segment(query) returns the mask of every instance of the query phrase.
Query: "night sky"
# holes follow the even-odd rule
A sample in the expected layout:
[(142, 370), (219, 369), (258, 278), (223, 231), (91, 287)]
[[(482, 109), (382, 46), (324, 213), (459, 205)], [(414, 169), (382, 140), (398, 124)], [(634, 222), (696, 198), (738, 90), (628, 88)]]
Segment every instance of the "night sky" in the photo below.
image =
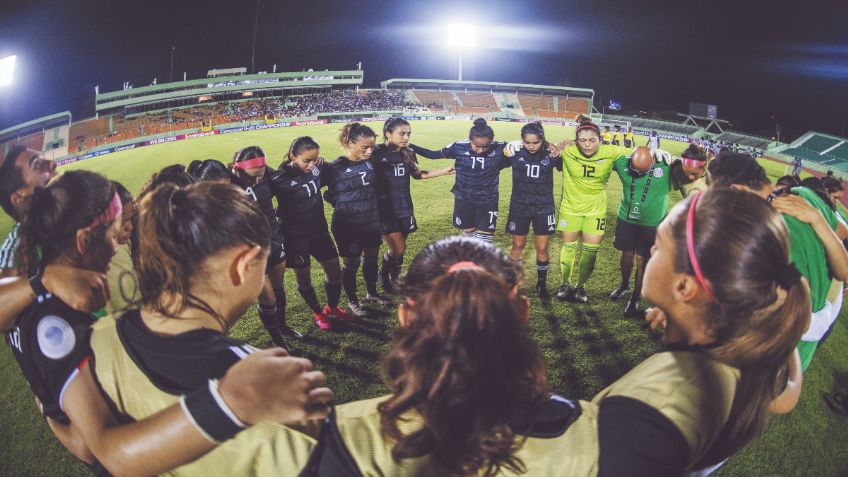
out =
[[(777, 122), (790, 140), (811, 128), (841, 135), (848, 126), (848, 2), (813, 0), (803, 2), (729, 1), (521, 1), (449, 2), (438, 0), (414, 1), (326, 1), (290, 2), (262, 0), (256, 51), (256, 70), (298, 71), (305, 68), (352, 69), (361, 60), (367, 88), (389, 78), (454, 78), (457, 69), (443, 45), (443, 25), (450, 20), (480, 25), (480, 46), (469, 65), (470, 79), (575, 86), (595, 89), (597, 108), (614, 98), (631, 111), (687, 111), (689, 101), (719, 104), (719, 116), (734, 121), (734, 128), (772, 136)], [(0, 129), (43, 115), (70, 110), (77, 120), (92, 115), (94, 84), (104, 91), (119, 90), (124, 80), (143, 87), (157, 77), (160, 83), (168, 81), (171, 46), (176, 46), (174, 79), (203, 77), (211, 67), (249, 67), (256, 1), (64, 0), (56, 2), (0, 0), (0, 56), (18, 54), (15, 84), (0, 91)]]

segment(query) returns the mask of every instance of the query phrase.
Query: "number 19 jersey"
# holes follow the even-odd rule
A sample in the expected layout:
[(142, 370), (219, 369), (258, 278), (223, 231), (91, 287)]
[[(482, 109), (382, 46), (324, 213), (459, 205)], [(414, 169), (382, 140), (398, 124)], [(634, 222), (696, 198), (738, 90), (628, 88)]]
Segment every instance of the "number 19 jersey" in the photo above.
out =
[(630, 149), (625, 147), (601, 144), (597, 153), (590, 158), (584, 156), (576, 144), (569, 146), (562, 152), (563, 164), (563, 191), (560, 206), (561, 211), (570, 215), (588, 216), (606, 213), (607, 205), (605, 185), (609, 179), (616, 159), (630, 154)]

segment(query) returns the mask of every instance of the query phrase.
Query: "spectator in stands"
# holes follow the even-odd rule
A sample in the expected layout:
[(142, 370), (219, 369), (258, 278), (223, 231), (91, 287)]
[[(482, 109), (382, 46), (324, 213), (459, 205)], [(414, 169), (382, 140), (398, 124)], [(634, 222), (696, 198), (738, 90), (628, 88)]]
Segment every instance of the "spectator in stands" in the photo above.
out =
[(833, 311), (833, 301), (828, 301), (834, 279), (840, 281), (848, 280), (848, 254), (841, 241), (848, 236), (848, 229), (840, 226), (832, 209), (813, 191), (805, 187), (794, 187), (789, 194), (786, 189), (777, 189), (770, 183), (764, 169), (751, 157), (743, 154), (723, 153), (710, 162), (708, 169), (712, 187), (732, 187), (755, 194), (770, 203), (783, 214), (791, 240), (790, 246), (793, 263), (808, 282), (811, 290), (811, 305), (812, 321), (798, 345), (803, 371), (809, 366), (818, 343), (837, 316)]

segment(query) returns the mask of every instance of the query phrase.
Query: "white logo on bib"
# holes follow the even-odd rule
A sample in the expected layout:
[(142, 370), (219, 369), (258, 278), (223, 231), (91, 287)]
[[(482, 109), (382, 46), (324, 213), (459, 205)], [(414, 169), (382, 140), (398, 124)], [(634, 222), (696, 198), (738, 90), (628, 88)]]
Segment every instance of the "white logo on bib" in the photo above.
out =
[(49, 315), (41, 319), (37, 327), (37, 339), (41, 352), (47, 357), (54, 360), (58, 360), (67, 357), (73, 350), (76, 343), (76, 338), (74, 332), (69, 323), (62, 318), (54, 315)]
[(662, 178), (664, 175), (664, 173), (662, 169), (658, 168), (656, 168), (653, 174), (655, 178)]

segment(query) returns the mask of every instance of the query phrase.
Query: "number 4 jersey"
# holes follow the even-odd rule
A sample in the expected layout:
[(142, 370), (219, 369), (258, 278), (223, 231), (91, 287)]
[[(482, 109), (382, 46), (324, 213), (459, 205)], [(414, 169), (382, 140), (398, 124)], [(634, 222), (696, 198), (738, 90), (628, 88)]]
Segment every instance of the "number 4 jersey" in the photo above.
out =
[(609, 145), (600, 145), (598, 150), (590, 159), (584, 156), (577, 145), (570, 145), (562, 152), (563, 164), (563, 191), (560, 210), (571, 215), (585, 216), (602, 214), (606, 213), (607, 205), (605, 186), (611, 174), (616, 160), (629, 154), (631, 149), (625, 147)]

